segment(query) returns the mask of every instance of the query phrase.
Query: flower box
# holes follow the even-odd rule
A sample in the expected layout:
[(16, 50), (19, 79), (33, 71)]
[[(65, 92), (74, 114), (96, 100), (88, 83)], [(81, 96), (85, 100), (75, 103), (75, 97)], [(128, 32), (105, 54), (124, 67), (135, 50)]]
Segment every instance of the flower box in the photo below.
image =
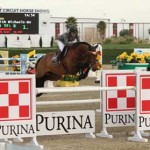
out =
[(117, 56), (115, 60), (111, 61), (112, 62), (112, 66), (116, 66), (117, 64), (118, 69), (121, 70), (130, 70), (134, 69), (138, 67), (139, 69), (139, 67), (141, 68), (145, 67), (145, 68), (149, 67), (150, 69), (150, 53), (145, 53), (141, 54), (137, 53), (132, 53), (129, 55), (125, 52), (123, 52), (123, 53), (118, 56)]
[(140, 68), (146, 67), (147, 69), (148, 63), (124, 63), (120, 65), (119, 63), (117, 66), (118, 70), (132, 70), (137, 68), (138, 67), (142, 67)]
[(79, 86), (79, 82), (77, 81), (73, 82), (69, 81), (65, 81), (59, 80), (56, 82), (56, 87), (75, 87)]

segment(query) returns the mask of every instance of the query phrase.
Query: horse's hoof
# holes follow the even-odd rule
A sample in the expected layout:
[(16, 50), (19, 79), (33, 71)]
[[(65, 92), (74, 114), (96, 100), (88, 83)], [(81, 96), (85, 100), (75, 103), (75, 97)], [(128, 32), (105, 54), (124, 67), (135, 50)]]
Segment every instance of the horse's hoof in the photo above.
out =
[(39, 97), (44, 94), (42, 93), (40, 93), (35, 96), (37, 97)]
[(100, 80), (95, 80), (95, 83), (100, 83)]

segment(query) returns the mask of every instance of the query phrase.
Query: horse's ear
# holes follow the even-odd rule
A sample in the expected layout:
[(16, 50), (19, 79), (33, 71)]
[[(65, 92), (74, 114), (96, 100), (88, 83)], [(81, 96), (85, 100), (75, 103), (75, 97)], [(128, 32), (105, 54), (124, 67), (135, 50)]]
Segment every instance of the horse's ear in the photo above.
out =
[(97, 54), (96, 50), (95, 52), (92, 52), (92, 54), (96, 55)]

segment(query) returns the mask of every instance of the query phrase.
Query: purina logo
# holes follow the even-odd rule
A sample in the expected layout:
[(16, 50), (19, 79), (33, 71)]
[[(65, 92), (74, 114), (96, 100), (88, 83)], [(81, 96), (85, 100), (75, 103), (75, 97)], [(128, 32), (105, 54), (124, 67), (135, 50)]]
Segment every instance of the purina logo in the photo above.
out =
[(16, 125), (11, 125), (13, 124), (7, 125), (0, 125), (0, 135), (3, 136), (11, 136), (16, 137), (14, 136), (18, 137), (16, 136), (21, 135), (28, 134), (26, 135), (35, 134), (35, 130), (33, 125), (31, 124), (19, 124), (19, 123)]
[(11, 121), (26, 120), (30, 120), (32, 119), (31, 102), (31, 94), (29, 89), (30, 85), (30, 80), (22, 80), (16, 79), (15, 81), (13, 80), (9, 80), (11, 81), (6, 80), (0, 81), (0, 87), (4, 87), (2, 88), (0, 88), (0, 100), (1, 98), (0, 105), (0, 121)]
[(49, 135), (64, 134), (83, 133), (93, 133), (95, 130), (95, 112), (90, 110), (88, 111), (75, 111), (57, 112), (47, 112), (37, 113), (36, 118), (37, 127), (36, 132), (37, 130), (37, 135)]
[(0, 81), (0, 139), (10, 138), (23, 137), (31, 137), (35, 136), (36, 132), (36, 111), (35, 107), (36, 105), (35, 101), (34, 92), (33, 87), (34, 89), (35, 80), (34, 76), (28, 75), (29, 76), (23, 75), (14, 75), (6, 76), (2, 75)]

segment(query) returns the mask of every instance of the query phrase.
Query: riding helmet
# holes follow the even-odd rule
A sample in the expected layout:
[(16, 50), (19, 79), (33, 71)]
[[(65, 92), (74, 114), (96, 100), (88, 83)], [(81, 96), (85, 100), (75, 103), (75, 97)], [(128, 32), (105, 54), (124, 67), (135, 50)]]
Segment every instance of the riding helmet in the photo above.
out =
[(76, 33), (78, 32), (78, 30), (76, 26), (71, 26), (69, 29), (70, 34), (71, 32)]

